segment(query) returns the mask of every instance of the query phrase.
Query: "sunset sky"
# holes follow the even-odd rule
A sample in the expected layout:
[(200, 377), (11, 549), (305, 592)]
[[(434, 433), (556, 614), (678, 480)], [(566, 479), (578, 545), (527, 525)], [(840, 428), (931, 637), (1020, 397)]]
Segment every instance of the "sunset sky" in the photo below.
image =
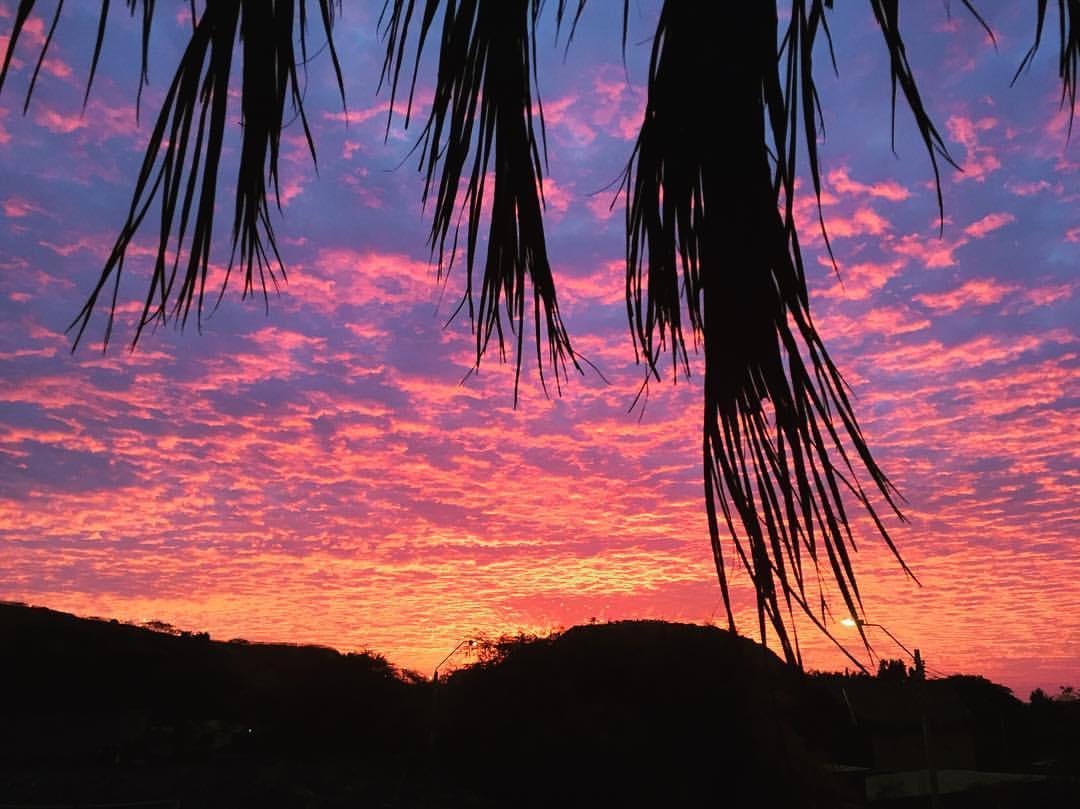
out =
[[(47, 23), (33, 19), (0, 102), (0, 597), (87, 615), (163, 621), (221, 638), (300, 641), (376, 651), (425, 673), (463, 638), (634, 617), (725, 622), (707, 535), (700, 470), (700, 376), (652, 386), (646, 407), (628, 411), (641, 380), (624, 314), (623, 209), (611, 199), (639, 126), (655, 0), (633, 2), (626, 67), (620, 52), (619, 2), (592, 0), (565, 61), (552, 29), (541, 31), (540, 79), (550, 152), (546, 225), (561, 307), (575, 346), (604, 373), (585, 372), (547, 400), (527, 357), (518, 409), (513, 410), (513, 370), (492, 353), (474, 376), (468, 321), (446, 322), (464, 288), (462, 271), (440, 286), (429, 258), (413, 141), (396, 118), (386, 142), (387, 98), (374, 94), (383, 53), (375, 25), (382, 3), (348, 1), (335, 36), (345, 69), (348, 112), (343, 112), (325, 51), (312, 60), (306, 103), (319, 151), (316, 176), (298, 124), (286, 129), (279, 235), (290, 278), (269, 308), (232, 288), (201, 333), (162, 328), (127, 350), (148, 277), (152, 227), (141, 234), (121, 292), (118, 332), (102, 354), (103, 316), (74, 355), (65, 328), (79, 310), (124, 218), (146, 137), (191, 22), (159, 8), (141, 126), (135, 124), (138, 26), (116, 7), (89, 107), (80, 108), (97, 20), (93, 4), (68, 4), (26, 117), (21, 103)], [(996, 48), (961, 6), (928, 3), (904, 22), (910, 57), (932, 114), (962, 171), (944, 170), (945, 233), (940, 237), (931, 168), (905, 107), (897, 110), (896, 157), (890, 152), (888, 75), (882, 38), (864, 4), (844, 4), (830, 16), (840, 77), (817, 55), (825, 120), (823, 211), (841, 274), (826, 261), (811, 196), (799, 202), (817, 326), (856, 394), (855, 407), (876, 457), (907, 499), (910, 525), (889, 524), (921, 587), (914, 584), (861, 520), (856, 564), (868, 619), (922, 650), (932, 674), (978, 673), (1027, 693), (1080, 682), (1080, 205), (1080, 142), (1067, 143), (1052, 27), (1031, 70), (1008, 86), (1035, 33), (1032, 4), (981, 2)], [(800, 634), (809, 668), (843, 667), (844, 658), (808, 629)], [(233, 168), (228, 162), (216, 261), (226, 261)], [(748, 579), (734, 576), (740, 630), (754, 633)], [(868, 630), (879, 655), (902, 656), (887, 636)], [(14, 0), (0, 0), (0, 32), (10, 30)], [(836, 624), (836, 634), (860, 652), (855, 632)], [(419, 84), (420, 111), (430, 96), (430, 75)]]

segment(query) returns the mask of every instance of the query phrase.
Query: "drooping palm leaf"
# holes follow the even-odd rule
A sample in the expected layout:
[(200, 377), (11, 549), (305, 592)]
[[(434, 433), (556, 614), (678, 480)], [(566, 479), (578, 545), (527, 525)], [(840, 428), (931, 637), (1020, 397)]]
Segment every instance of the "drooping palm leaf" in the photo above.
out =
[[(1077, 23), (1080, 18), (1080, 0), (1059, 0), (1058, 5), (1059, 33), (1059, 60), (1058, 71), (1062, 86), (1061, 101), (1062, 108), (1067, 104), (1069, 111), (1069, 121), (1068, 134), (1070, 138), (1075, 114), (1078, 68), (1080, 64), (1080, 27)], [(1033, 43), (1025, 55), (1012, 80), (1013, 85), (1024, 70), (1029, 67), (1041, 43), (1048, 4), (1048, 0), (1037, 0), (1036, 13), (1036, 29)]]
[(895, 114), (897, 91), (899, 86), (915, 119), (916, 124), (931, 161), (935, 182), (939, 214), (940, 228), (944, 227), (944, 210), (938, 159), (943, 159), (955, 168), (959, 168), (948, 153), (943, 140), (926, 110), (906, 54), (906, 50), (899, 26), (899, 0), (871, 0), (871, 7), (885, 40), (890, 59), (893, 116), (892, 129), (895, 134)]
[[(239, 37), (242, 61), (240, 92), (242, 129), (232, 232), (232, 252), (221, 294), (236, 263), (243, 270), (245, 295), (258, 284), (264, 295), (283, 270), (269, 213), (269, 192), (277, 194), (279, 143), (287, 109), (294, 111), (301, 123), (314, 160), (314, 144), (305, 116), (297, 69), (296, 41), (306, 53), (307, 0), (214, 0), (199, 15), (156, 118), (136, 182), (129, 212), (96, 284), (73, 325), (79, 343), (110, 281), (113, 289), (104, 342), (109, 340), (125, 257), (154, 204), (158, 203), (157, 244), (152, 276), (134, 341), (149, 323), (166, 320), (172, 314), (182, 326), (194, 309), (198, 320), (204, 310), (214, 225), (214, 211), (221, 156), (225, 141), (234, 55)], [(154, 0), (127, 0), (131, 14), (141, 5), (143, 17), (140, 89), (145, 79)], [(35, 0), (21, 0), (0, 77), (1, 88), (20, 34), (35, 5)], [(331, 35), (335, 6), (332, 0), (318, 0), (320, 14), (341, 89), (343, 84)], [(87, 90), (93, 79), (107, 27), (109, 1), (103, 0)], [(43, 60), (51, 40), (51, 30), (38, 59)], [(57, 8), (52, 29), (61, 14), (62, 2)], [(33, 78), (26, 97), (28, 105), (34, 85)]]
[[(423, 201), (433, 203), (430, 243), (441, 275), (454, 263), (462, 217), (465, 228), (466, 290), (460, 309), (466, 306), (476, 334), (476, 364), (480, 362), (493, 336), (505, 356), (503, 309), (515, 338), (515, 401), (523, 356), (526, 298), (531, 284), (538, 371), (544, 381), (543, 333), (547, 335), (547, 363), (558, 387), (569, 362), (581, 370), (560, 315), (543, 229), (543, 167), (534, 116), (536, 54), (535, 29), (541, 0), (425, 0), (416, 39), (413, 72), (405, 120), (408, 125), (419, 61), (440, 8), (443, 16), (437, 75), (430, 115), (420, 137), (420, 166), (425, 178)], [(386, 46), (382, 80), (390, 86), (392, 115), (416, 0), (395, 0), (386, 4), (383, 15)], [(483, 272), (477, 297), (474, 269), (478, 259), (481, 223), (485, 214), (490, 216)], [(542, 138), (542, 109), (537, 98), (536, 106)], [(485, 192), (492, 183), (489, 209)]]
[[(849, 554), (853, 544), (843, 491), (848, 490), (873, 517), (891, 548), (892, 541), (859, 483), (849, 456), (854, 453), (889, 505), (895, 508), (895, 492), (870, 455), (838, 373), (810, 319), (806, 284), (792, 211), (798, 142), (808, 142), (815, 192), (819, 191), (815, 148), (815, 101), (810, 60), (814, 35), (822, 24), (819, 4), (794, 3), (781, 59), (777, 59), (777, 14), (769, 4), (728, 4), (709, 8), (669, 0), (662, 9), (651, 56), (645, 117), (627, 172), (627, 291), (632, 330), (651, 373), (657, 377), (660, 352), (670, 349), (679, 363), (687, 363), (682, 307), (696, 343), (703, 344), (705, 364), (703, 446), (706, 505), (714, 557), (731, 628), (735, 628), (721, 537), (722, 521), (756, 592), (760, 634), (771, 630), (790, 661), (801, 658), (792, 618), (796, 607), (824, 627), (824, 616), (814, 615), (807, 589), (818, 579), (819, 564), (828, 567), (849, 612), (860, 610), (860, 596)], [(714, 46), (715, 32), (726, 28), (740, 33), (724, 48)], [(721, 131), (715, 125), (717, 110), (723, 110)]]

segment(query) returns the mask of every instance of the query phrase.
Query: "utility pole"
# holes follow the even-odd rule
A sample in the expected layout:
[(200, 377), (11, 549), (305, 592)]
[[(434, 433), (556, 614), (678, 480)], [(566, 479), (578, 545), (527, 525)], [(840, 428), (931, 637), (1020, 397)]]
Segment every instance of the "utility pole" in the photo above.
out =
[(909, 656), (913, 659), (914, 665), (911, 678), (916, 680), (920, 707), (923, 744), (929, 784), (930, 802), (931, 809), (940, 809), (938, 772), (932, 754), (932, 737), (928, 712), (928, 697), (926, 688), (925, 663), (918, 647), (912, 652), (884, 626), (880, 624), (866, 622), (860, 619), (855, 619), (855, 623), (860, 627), (875, 627), (880, 629)]

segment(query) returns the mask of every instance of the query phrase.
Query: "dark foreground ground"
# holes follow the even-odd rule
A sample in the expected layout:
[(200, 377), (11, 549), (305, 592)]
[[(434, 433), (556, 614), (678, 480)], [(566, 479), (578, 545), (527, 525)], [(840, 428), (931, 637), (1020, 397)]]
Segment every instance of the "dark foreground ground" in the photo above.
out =
[(279, 807), (845, 806), (926, 807), (933, 773), (941, 807), (1080, 807), (1080, 702), (1049, 700), (1023, 704), (1002, 687), (975, 676), (922, 681), (896, 667), (880, 676), (802, 675), (751, 641), (714, 628), (643, 621), (581, 626), (547, 639), (511, 639), (483, 646), (481, 661), (435, 684), (400, 672), (376, 655), (344, 655), (324, 648), (211, 641), (208, 637), (83, 619), (43, 609), (0, 604), (0, 806)]

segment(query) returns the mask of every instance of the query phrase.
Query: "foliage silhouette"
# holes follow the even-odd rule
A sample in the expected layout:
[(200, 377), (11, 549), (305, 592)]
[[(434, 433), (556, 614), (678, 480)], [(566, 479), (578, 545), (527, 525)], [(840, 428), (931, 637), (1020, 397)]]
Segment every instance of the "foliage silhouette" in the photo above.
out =
[[(209, 719), (255, 728), (251, 742), (311, 757), (346, 748), (374, 755), (383, 749), (398, 753), (414, 735), (423, 715), (424, 697), (411, 687), (417, 678), (398, 671), (383, 658), (373, 654), (342, 654), (325, 647), (212, 641), (205, 633), (179, 634), (117, 623), (83, 619), (50, 610), (0, 604), (0, 628), (6, 649), (18, 651), (4, 663), (6, 685), (20, 698), (8, 702), (2, 711), (6, 718), (51, 715), (66, 717), (144, 716), (150, 724), (173, 726)], [(24, 738), (4, 739), (4, 755), (18, 759), (33, 755), (34, 745)]]
[[(791, 0), (783, 31), (776, 2), (687, 3), (664, 2), (653, 41), (644, 118), (623, 179), (626, 202), (626, 294), (630, 327), (648, 380), (658, 379), (665, 352), (689, 374), (685, 331), (704, 354), (703, 474), (710, 538), (730, 628), (735, 626), (720, 526), (730, 535), (731, 551), (754, 584), (759, 636), (772, 632), (787, 659), (801, 661), (794, 615), (800, 612), (831, 638), (821, 567), (838, 589), (845, 613), (862, 614), (862, 601), (850, 555), (855, 547), (846, 500), (856, 501), (910, 576), (870, 495), (902, 519), (898, 494), (871, 455), (840, 375), (813, 323), (794, 211), (795, 182), (804, 158), (816, 197), (822, 195), (817, 140), (822, 118), (814, 77), (814, 47), (823, 34), (831, 54), (830, 0)], [(547, 153), (537, 79), (537, 25), (549, 6), (569, 48), (576, 26), (592, 4), (565, 0), (386, 0), (380, 23), (387, 44), (381, 77), (393, 101), (408, 80), (405, 125), (409, 126), (422, 53), (439, 34), (433, 105), (418, 141), (425, 201), (432, 201), (431, 248), (442, 275), (454, 264), (464, 219), (465, 308), (474, 328), (477, 365), (495, 338), (502, 356), (511, 341), (518, 381), (523, 360), (528, 290), (541, 382), (582, 368), (560, 314), (544, 233), (542, 181)], [(214, 215), (236, 42), (242, 50), (240, 154), (226, 286), (235, 267), (242, 271), (244, 295), (259, 290), (265, 296), (284, 273), (269, 212), (271, 193), (278, 202), (279, 137), (288, 111), (300, 119), (313, 160), (316, 146), (307, 122), (297, 64), (306, 65), (310, 18), (317, 15), (344, 101), (344, 83), (332, 32), (340, 4), (329, 0), (215, 0), (193, 15), (193, 30), (152, 128), (125, 224), (73, 328), (78, 343), (104, 295), (110, 336), (124, 260), (155, 202), (160, 207), (154, 268), (134, 340), (152, 323), (201, 317), (206, 301)], [(898, 0), (872, 0), (868, 3), (889, 57), (894, 114), (898, 94), (909, 108), (930, 159), (941, 214), (940, 163), (954, 164), (919, 92), (900, 29)], [(1075, 101), (1080, 42), (1075, 1), (1058, 0), (1059, 64), (1063, 104)], [(128, 12), (142, 15), (140, 82), (145, 81), (151, 25), (158, 8), (152, 0), (127, 0)], [(38, 2), (19, 0), (0, 76), (2, 87), (21, 33)], [(86, 93), (93, 81), (107, 26), (110, 2), (103, 0)], [(1045, 29), (1049, 2), (1037, 0), (1035, 40), (1016, 75), (1031, 63)], [(64, 5), (59, 2), (27, 91), (27, 105)], [(484, 213), (491, 214), (482, 271), (477, 270)], [(710, 118), (715, 106), (724, 110), (725, 130), (718, 133)], [(626, 47), (630, 0), (624, 0), (620, 34)], [(698, 104), (702, 87), (715, 95), (712, 105)], [(993, 35), (971, 1), (962, 4)], [(738, 31), (717, 42), (718, 31)]]
[[(650, 621), (626, 621), (575, 627), (551, 637), (508, 637), (496, 642), (482, 663), (454, 672), (440, 689), (435, 718), (435, 763), (448, 779), (473, 770), (475, 761), (483, 761), (483, 789), (501, 806), (692, 806), (709, 804), (722, 795), (726, 806), (840, 806), (842, 789), (822, 767), (826, 754), (817, 743), (820, 727), (844, 715), (813, 692), (810, 681), (760, 645), (718, 628)], [(460, 787), (463, 795), (479, 790), (468, 782)]]
[[(377, 654), (345, 655), (321, 647), (212, 641), (202, 633), (155, 630), (0, 602), (1, 663), (9, 696), (0, 706), (0, 803), (20, 805), (87, 805), (170, 798), (166, 805), (249, 806), (701, 806), (723, 799), (725, 805), (857, 806), (863, 790), (844, 784), (829, 763), (889, 770), (897, 755), (883, 758), (875, 739), (918, 734), (920, 689), (915, 683), (861, 675), (804, 674), (753, 642), (718, 628), (644, 621), (579, 626), (549, 637), (518, 636), (480, 644), (481, 661), (432, 683), (396, 670)], [(1003, 687), (977, 676), (926, 681), (929, 714), (942, 734), (967, 735), (967, 755), (979, 770), (1060, 775), (1041, 792), (1029, 784), (1008, 803), (995, 794), (975, 806), (1076, 806), (1080, 769), (1080, 700), (1022, 704)]]
[(880, 658), (876, 676), (880, 679), (896, 682), (902, 682), (908, 679), (908, 669), (905, 662), (900, 659), (892, 659)]

